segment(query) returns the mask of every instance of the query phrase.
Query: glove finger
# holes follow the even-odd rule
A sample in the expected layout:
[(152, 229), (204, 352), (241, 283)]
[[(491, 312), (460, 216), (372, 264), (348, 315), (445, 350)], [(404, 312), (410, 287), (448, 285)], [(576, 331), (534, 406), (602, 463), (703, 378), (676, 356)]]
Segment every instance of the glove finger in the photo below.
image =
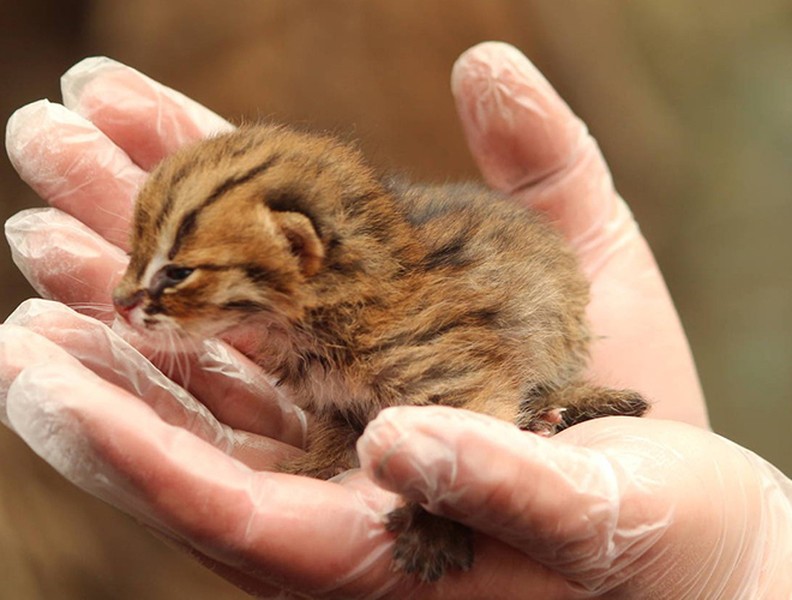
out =
[[(138, 352), (95, 320), (96, 327), (91, 327), (90, 319), (68, 310), (58, 310), (58, 304), (33, 301), (22, 305), (18, 311), (11, 315), (4, 326), (16, 326), (11, 330), (18, 336), (18, 328), (30, 329), (32, 335), (44, 337), (64, 350), (102, 378), (141, 398), (167, 422), (190, 431), (222, 449), (230, 448), (233, 444), (233, 432), (226, 426), (218, 422), (207, 409), (183, 389), (168, 379)], [(40, 362), (35, 358), (27, 355), (22, 361)], [(38, 319), (28, 318), (31, 313), (38, 313)]]
[[(425, 504), (429, 510), (458, 520), (507, 543), (593, 593), (601, 594), (630, 579), (635, 573), (633, 566), (652, 549), (667, 529), (673, 516), (668, 502), (651, 480), (636, 482), (624, 475), (605, 453), (522, 432), (511, 424), (479, 414), (440, 407), (387, 409), (371, 422), (357, 445), (364, 471), (383, 487)], [(647, 464), (654, 459), (646, 455)]]
[[(185, 391), (166, 378), (130, 347), (120, 344), (108, 349), (97, 344), (97, 352), (86, 353), (77, 340), (68, 339), (70, 334), (86, 337), (84, 331), (58, 331), (54, 327), (48, 330), (49, 338), (20, 325), (5, 322), (0, 329), (0, 421), (14, 429), (7, 405), (8, 394), (18, 375), (27, 370), (40, 366), (72, 369), (84, 373), (89, 369), (108, 384), (139, 398), (167, 424), (184, 430), (255, 469), (272, 469), (276, 463), (297, 455), (298, 450), (282, 442), (245, 432), (236, 431), (214, 418), (208, 410)], [(79, 382), (75, 381), (75, 393), (79, 392)], [(74, 350), (77, 356), (70, 354)]]
[(507, 44), (490, 42), (473, 47), (458, 58), (452, 74), (452, 86), (461, 120), (472, 152), (486, 180), (494, 187), (515, 195), (530, 206), (547, 214), (579, 252), (587, 269), (593, 269), (612, 252), (614, 239), (637, 234), (637, 227), (628, 208), (615, 191), (609, 170), (594, 140), (585, 127), (536, 68), (515, 48)]
[(78, 365), (78, 361), (55, 343), (19, 325), (5, 323), (0, 325), (0, 421), (10, 429), (11, 425), (7, 415), (6, 402), (9, 386), (24, 368), (35, 365), (56, 363)]
[(14, 262), (34, 288), (41, 296), (66, 303), (106, 322), (111, 322), (115, 315), (111, 302), (112, 291), (126, 268), (128, 259), (124, 252), (78, 220), (57, 209), (45, 208), (25, 210), (11, 217), (5, 224), (5, 233)]
[[(385, 532), (382, 515), (393, 507), (396, 499), (360, 477), (350, 477), (340, 484), (274, 473), (255, 472), (196, 437), (161, 421), (149, 408), (130, 395), (79, 367), (45, 365), (24, 369), (9, 390), (8, 411), (11, 422), (26, 442), (42, 457), (76, 485), (133, 515), (140, 521), (190, 549), (209, 564), (224, 565), (224, 575), (259, 593), (270, 593), (273, 585), (319, 597), (370, 598), (409, 598), (415, 590), (416, 581), (393, 572), (391, 564), (391, 536)], [(568, 585), (541, 565), (526, 560), (517, 551), (495, 540), (481, 539), (474, 571), (448, 574), (441, 584), (420, 588), (420, 598), (511, 598), (530, 588), (549, 600), (572, 597)]]
[(575, 248), (593, 288), (588, 313), (596, 340), (591, 349), (590, 371), (600, 383), (639, 390), (654, 402), (652, 415), (707, 426), (706, 409), (692, 358), (682, 327), (659, 269), (626, 204), (614, 190), (610, 172), (592, 136), (536, 68), (516, 49), (504, 43), (483, 43), (465, 52), (453, 67), (452, 84), (459, 113), (472, 152), (486, 179), (495, 187), (514, 194), (519, 201), (547, 214)]
[(76, 64), (64, 74), (60, 82), (65, 106), (89, 120), (129, 154), (136, 164), (149, 171), (162, 159), (184, 145), (216, 133), (231, 130), (232, 125), (207, 108), (125, 65), (105, 57), (90, 57)]
[(179, 382), (184, 385), (221, 420), (235, 428), (271, 438), (301, 448), (305, 447), (309, 419), (307, 415), (287, 398), (261, 368), (234, 348), (220, 340), (210, 339), (202, 342), (201, 351), (196, 355), (188, 357), (187, 380)]
[[(179, 357), (181, 369), (173, 369), (178, 377), (167, 377), (126, 341), (100, 322), (77, 313), (58, 303), (39, 300), (25, 301), (5, 322), (25, 327), (53, 341), (101, 377), (146, 400), (162, 415), (172, 412), (181, 413), (184, 408), (174, 403), (174, 399), (193, 411), (194, 399), (181, 388), (177, 379), (187, 379), (188, 388), (200, 402), (200, 415), (208, 408), (213, 416), (210, 421), (213, 428), (215, 418), (229, 427), (298, 447), (303, 447), (306, 424), (302, 412), (277, 393), (256, 366), (230, 348), (218, 341), (206, 342), (207, 352), (191, 357)], [(186, 419), (175, 423), (189, 430), (195, 429)], [(165, 404), (161, 407), (152, 403), (161, 399)], [(254, 443), (255, 437), (246, 436), (250, 443)], [(166, 356), (162, 361), (170, 362)]]
[(90, 122), (60, 105), (41, 100), (20, 108), (9, 119), (6, 131), (6, 147), (10, 160), (22, 179), (52, 206), (58, 208), (80, 220), (111, 243), (126, 250), (128, 246), (129, 229), (132, 218), (133, 200), (146, 175), (128, 156)]
[[(8, 416), (17, 433), (43, 458), (75, 484), (216, 561), (231, 565), (248, 565), (253, 573), (312, 593), (342, 586), (372, 588), (371, 578), (384, 582), (392, 579), (386, 534), (377, 509), (364, 494), (350, 492), (341, 485), (294, 476), (254, 471), (194, 435), (162, 421), (147, 405), (81, 367), (45, 365), (25, 369), (11, 385), (8, 395)], [(372, 498), (380, 502), (383, 494), (372, 489)]]
[[(9, 394), (13, 422), (20, 434), (40, 455), (74, 483), (127, 512), (175, 541), (203, 562), (220, 567), (225, 577), (257, 594), (270, 593), (273, 588), (257, 578), (265, 564), (278, 581), (331, 596), (404, 598), (414, 586), (413, 580), (395, 578), (391, 572), (389, 535), (383, 533), (381, 516), (394, 506), (394, 499), (371, 485), (361, 474), (347, 474), (339, 485), (279, 475), (272, 482), (218, 457), (197, 439), (160, 420), (140, 403), (106, 381), (96, 378), (56, 345), (23, 328), (5, 324), (0, 329), (1, 389), (7, 389), (19, 370), (27, 366)], [(548, 599), (569, 597), (567, 586), (557, 575), (496, 540), (482, 538), (478, 540), (475, 572), (447, 575), (442, 585), (423, 590), (423, 597), (490, 598), (512, 598), (528, 587)], [(254, 469), (265, 469), (288, 455), (289, 450), (259, 439), (256, 445), (242, 439), (229, 454)], [(26, 336), (24, 344), (8, 344), (9, 332), (20, 331)], [(28, 356), (10, 372), (8, 357)], [(503, 594), (493, 595), (490, 586), (494, 580)], [(252, 573), (233, 565), (253, 564)], [(253, 484), (238, 479), (253, 476)], [(343, 570), (348, 564), (355, 565), (347, 574)], [(269, 548), (273, 556), (260, 555)]]
[(551, 177), (568, 166), (587, 136), (586, 126), (572, 114), (569, 108), (542, 75), (519, 50), (508, 44), (499, 42), (485, 42), (472, 47), (461, 55), (455, 63), (452, 71), (451, 84), (459, 115), (471, 149), (484, 177), (494, 187), (507, 192), (525, 188)]

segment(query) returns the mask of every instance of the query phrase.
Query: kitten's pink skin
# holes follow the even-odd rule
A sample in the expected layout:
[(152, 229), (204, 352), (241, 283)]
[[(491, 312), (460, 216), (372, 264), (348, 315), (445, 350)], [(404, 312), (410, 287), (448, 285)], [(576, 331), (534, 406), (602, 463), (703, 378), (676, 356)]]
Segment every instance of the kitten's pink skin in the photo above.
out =
[(536, 430), (535, 428), (532, 432), (543, 437), (550, 437), (554, 435), (557, 429), (562, 423), (563, 414), (566, 410), (562, 408), (549, 410), (542, 416), (542, 420), (546, 427)]

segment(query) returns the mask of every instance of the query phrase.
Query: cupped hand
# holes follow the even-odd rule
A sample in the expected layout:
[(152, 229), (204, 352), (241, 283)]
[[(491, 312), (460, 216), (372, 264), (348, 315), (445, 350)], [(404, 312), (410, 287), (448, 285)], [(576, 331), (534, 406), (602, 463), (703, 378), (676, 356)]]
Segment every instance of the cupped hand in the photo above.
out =
[[(490, 592), (471, 597), (502, 598), (757, 598), (787, 598), (792, 591), (792, 483), (776, 469), (752, 453), (704, 429), (672, 421), (615, 417), (587, 421), (548, 439), (523, 433), (510, 424), (483, 415), (439, 407), (421, 408), (398, 407), (380, 412), (357, 444), (365, 472), (383, 487), (425, 505), (430, 511), (464, 522), (480, 533), (521, 551), (518, 556), (504, 557), (500, 571), (503, 576)], [(531, 572), (526, 588), (515, 587), (522, 576)]]
[[(602, 420), (547, 441), (477, 416), (434, 409), (398, 409), (375, 420), (359, 444), (366, 471), (350, 473), (333, 483), (266, 472), (281, 457), (298, 451), (305, 421), (240, 354), (220, 342), (208, 342), (206, 354), (189, 359), (140, 354), (104, 325), (54, 304), (39, 301), (25, 304), (0, 331), (0, 389), (7, 397), (0, 416), (37, 452), (78, 485), (126, 511), (244, 589), (261, 596), (286, 594), (338, 597), (405, 597), (417, 584), (390, 569), (390, 542), (381, 518), (397, 501), (385, 488), (404, 493), (478, 528), (476, 564), (470, 572), (449, 574), (439, 584), (418, 590), (417, 597), (481, 598), (512, 597), (576, 598), (634, 589), (654, 564), (680, 565), (691, 548), (677, 526), (689, 513), (685, 487), (671, 476), (671, 458), (688, 456), (675, 442), (747, 456), (704, 430), (659, 422)], [(613, 190), (605, 163), (584, 128), (525, 58), (508, 46), (487, 43), (464, 54), (454, 69), (453, 87), (471, 147), (489, 182), (549, 215), (574, 244), (592, 281), (591, 317), (595, 333), (606, 337), (595, 345), (592, 373), (600, 382), (639, 389), (656, 403), (653, 414), (704, 426), (706, 414), (685, 338), (657, 268), (626, 207)], [(230, 126), (204, 108), (126, 67), (104, 59), (92, 59), (75, 66), (63, 79), (64, 106), (39, 101), (19, 110), (8, 124), (8, 153), (21, 176), (55, 208), (23, 212), (5, 225), (16, 262), (39, 292), (109, 322), (110, 291), (125, 267), (124, 249), (134, 195), (149, 169), (178, 146)], [(411, 443), (384, 433), (402, 430), (402, 420), (435, 444), (425, 458), (435, 470), (409, 457)], [(440, 433), (481, 439), (493, 431), (516, 446), (480, 445), (488, 464), (478, 470), (472, 451)], [(648, 450), (669, 442), (660, 466), (648, 460)], [(724, 532), (707, 530), (705, 554)], [(712, 465), (708, 457), (693, 452), (703, 473)], [(729, 483), (750, 497), (751, 481)], [(679, 589), (669, 585), (659, 597), (677, 598)], [(490, 514), (503, 505), (503, 519), (483, 519)], [(742, 476), (745, 470), (731, 469), (724, 476)], [(691, 585), (681, 570), (679, 585)], [(646, 502), (647, 495), (668, 501)]]

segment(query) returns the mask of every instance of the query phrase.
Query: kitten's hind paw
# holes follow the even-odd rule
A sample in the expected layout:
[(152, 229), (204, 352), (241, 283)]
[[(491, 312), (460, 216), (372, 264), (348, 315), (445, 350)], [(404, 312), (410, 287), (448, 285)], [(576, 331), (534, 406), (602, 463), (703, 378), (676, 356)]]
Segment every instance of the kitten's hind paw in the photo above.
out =
[(649, 410), (650, 405), (640, 393), (630, 390), (615, 389), (578, 382), (556, 389), (538, 386), (530, 396), (523, 401), (516, 423), (521, 429), (548, 436), (579, 423), (592, 419), (610, 416), (625, 416), (640, 417)]
[(473, 535), (471, 530), (465, 526), (451, 520), (428, 513), (418, 504), (409, 503), (389, 513), (387, 517), (386, 529), (397, 535), (394, 546), (393, 560), (395, 567), (409, 573), (415, 573), (422, 582), (437, 582), (448, 569), (466, 571), (473, 565)]
[(588, 395), (579, 398), (571, 404), (565, 407), (562, 417), (562, 429), (592, 419), (610, 416), (624, 416), (639, 417), (644, 415), (649, 410), (650, 405), (640, 393), (633, 391), (590, 386)]

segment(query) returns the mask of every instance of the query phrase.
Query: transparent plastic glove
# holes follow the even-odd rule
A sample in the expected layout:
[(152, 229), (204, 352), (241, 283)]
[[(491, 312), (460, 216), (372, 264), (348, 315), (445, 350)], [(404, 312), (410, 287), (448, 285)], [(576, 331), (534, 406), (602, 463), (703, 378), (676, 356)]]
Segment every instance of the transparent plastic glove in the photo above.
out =
[(483, 415), (440, 407), (418, 408), (399, 407), (382, 411), (357, 443), (364, 470), (382, 486), (423, 504), (431, 511), (466, 523), (480, 533), (499, 540), (522, 552), (502, 567), (503, 575), (511, 573), (516, 581), (530, 572), (534, 577), (522, 589), (515, 587), (471, 597), (502, 598), (636, 598), (779, 599), (792, 597), (792, 483), (767, 462), (748, 451), (701, 428), (670, 421), (616, 417), (588, 421), (548, 439), (524, 433), (512, 425)]
[(596, 342), (592, 347), (591, 374), (603, 384), (640, 390), (653, 404), (652, 416), (707, 426), (706, 409), (689, 347), (669, 294), (655, 260), (630, 211), (613, 186), (612, 178), (598, 147), (583, 122), (576, 118), (541, 74), (517, 49), (502, 43), (484, 43), (463, 54), (454, 67), (452, 83), (458, 111), (473, 154), (486, 180), (494, 187), (511, 194), (520, 202), (548, 215), (577, 250), (591, 283), (592, 297), (588, 312)]
[[(406, 597), (416, 584), (390, 568), (390, 540), (381, 520), (397, 498), (376, 485), (400, 486), (367, 437), (361, 442), (362, 459), (371, 473), (383, 473), (382, 480), (356, 471), (333, 483), (259, 471), (289, 449), (279, 427), (264, 432), (253, 416), (258, 407), (291, 423), (283, 403), (264, 386), (255, 386), (251, 367), (224, 345), (208, 369), (193, 369), (188, 389), (216, 415), (191, 416), (191, 403), (167, 378), (155, 383), (155, 400), (134, 382), (148, 370), (144, 356), (133, 358), (134, 369), (107, 368), (102, 356), (106, 327), (94, 321), (75, 324), (72, 312), (48, 310), (0, 329), (0, 391), (7, 391), (6, 421), (41, 455), (70, 480), (128, 512), (241, 587), (262, 596)], [(66, 106), (38, 103), (20, 110), (8, 125), (7, 148), (18, 171), (36, 190), (70, 215), (46, 209), (13, 218), (5, 227), (16, 261), (44, 296), (67, 299), (79, 307), (107, 319), (108, 294), (124, 262), (110, 242), (122, 245), (120, 230), (126, 226), (133, 195), (148, 168), (178, 145), (228, 125), (187, 99), (110, 60), (82, 62), (63, 79)], [(642, 289), (617, 305), (618, 318), (591, 312), (598, 333), (638, 311), (633, 324), (648, 337), (616, 347), (641, 369), (622, 371), (616, 362), (595, 361), (595, 377), (635, 387), (658, 399), (658, 410), (704, 424), (703, 406), (686, 344), (661, 279), (637, 231), (624, 236), (606, 234), (617, 227), (596, 227), (620, 205), (593, 142), (546, 83), (513, 49), (500, 45), (483, 45), (464, 55), (454, 72), (454, 88), (475, 154), (483, 157), (493, 139), (513, 150), (483, 166), (490, 181), (503, 187), (500, 174), (521, 169), (530, 187), (518, 184), (522, 196), (553, 215), (553, 209), (585, 198), (592, 238), (613, 241), (583, 244), (572, 222), (581, 216), (575, 211), (558, 211), (558, 223), (577, 245), (594, 282), (595, 304), (621, 290)], [(595, 581), (566, 566), (564, 550), (575, 550), (577, 539), (558, 511), (546, 513), (547, 504), (526, 507), (522, 529), (485, 532), (478, 536), (475, 568), (467, 574), (449, 574), (439, 584), (418, 590), (417, 598), (586, 597), (605, 589), (601, 572)], [(545, 486), (530, 489), (546, 491), (545, 499), (570, 489), (561, 485), (559, 466), (574, 473), (589, 451), (564, 445), (560, 438), (545, 441)], [(557, 553), (532, 555), (524, 540), (547, 534), (557, 529)], [(647, 565), (657, 553), (689, 551), (688, 539), (673, 546), (647, 545), (631, 565)], [(622, 568), (610, 578), (618, 590), (626, 590), (635, 577)], [(593, 536), (587, 545), (607, 554), (614, 538)], [(109, 341), (110, 355), (132, 355), (117, 336)], [(219, 391), (228, 384), (240, 397), (227, 408)], [(585, 494), (588, 479), (601, 478), (596, 470), (572, 482)], [(634, 258), (624, 261), (602, 248), (621, 248)], [(662, 528), (655, 514), (647, 513), (646, 528)], [(660, 350), (680, 353), (664, 357), (651, 337), (661, 331)], [(234, 449), (241, 430), (245, 430), (244, 454)], [(679, 598), (679, 588), (669, 586), (660, 597)], [(76, 336), (76, 347), (65, 344), (84, 328), (98, 333)], [(601, 514), (596, 508), (577, 517), (585, 521)], [(618, 510), (642, 510), (621, 499)], [(624, 216), (617, 220), (628, 232), (635, 227)], [(541, 465), (526, 463), (525, 472), (540, 473)], [(575, 155), (591, 156), (581, 168)], [(591, 183), (574, 175), (588, 171)], [(652, 367), (660, 370), (668, 380), (653, 375)], [(662, 490), (664, 478), (652, 478)], [(566, 554), (574, 564), (580, 554)], [(469, 491), (480, 485), (472, 477)]]

